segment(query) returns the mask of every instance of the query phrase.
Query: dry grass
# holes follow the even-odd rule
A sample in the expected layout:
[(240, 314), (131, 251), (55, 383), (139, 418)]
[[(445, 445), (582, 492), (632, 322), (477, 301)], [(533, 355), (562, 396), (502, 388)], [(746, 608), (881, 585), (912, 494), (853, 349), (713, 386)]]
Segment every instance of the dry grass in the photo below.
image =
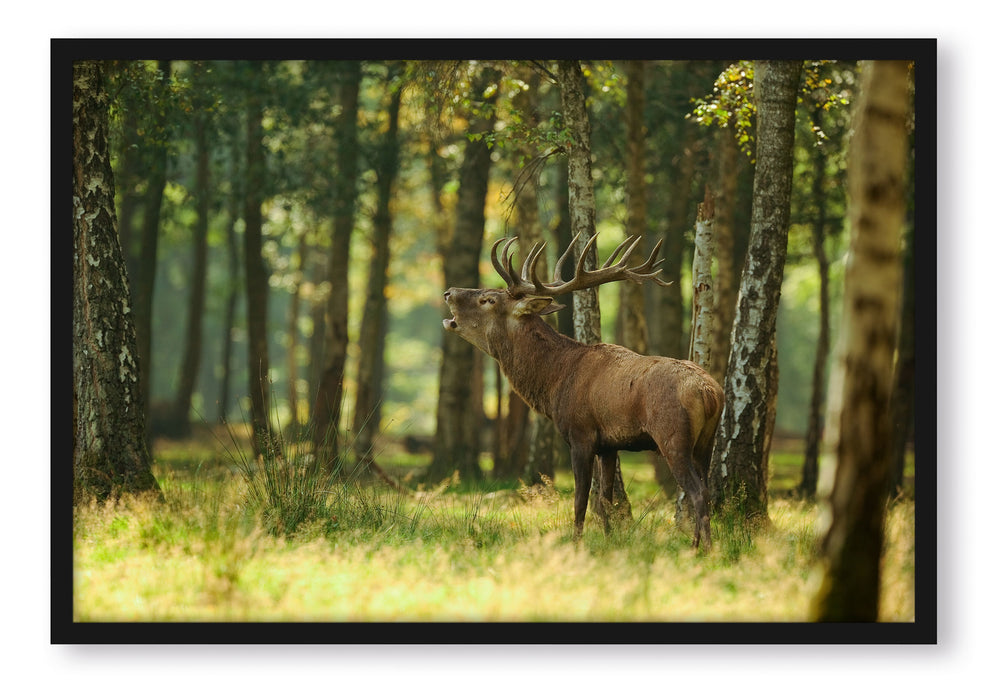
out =
[[(161, 473), (167, 503), (128, 500), (113, 506), (84, 506), (75, 511), (74, 617), (85, 621), (804, 621), (815, 586), (817, 508), (781, 498), (771, 503), (772, 528), (755, 534), (715, 520), (713, 551), (701, 557), (690, 548), (690, 538), (675, 525), (672, 504), (650, 505), (655, 493), (631, 466), (627, 472), (635, 521), (607, 536), (592, 520), (580, 545), (570, 541), (570, 495), (555, 491), (501, 491), (493, 495), (439, 489), (416, 496), (399, 495), (373, 486), (350, 486), (327, 493), (327, 505), (285, 538), (265, 526), (243, 478), (204, 477), (196, 481)], [(914, 618), (914, 503), (894, 504), (888, 522), (880, 619), (907, 622)]]

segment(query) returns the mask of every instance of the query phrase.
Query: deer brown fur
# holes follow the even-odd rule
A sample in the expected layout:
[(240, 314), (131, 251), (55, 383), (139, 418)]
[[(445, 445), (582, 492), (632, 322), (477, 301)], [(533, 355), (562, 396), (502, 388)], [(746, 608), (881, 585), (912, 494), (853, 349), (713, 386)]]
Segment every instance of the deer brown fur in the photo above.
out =
[[(575, 537), (581, 537), (589, 497), (593, 462), (597, 455), (601, 463), (601, 504), (595, 504), (607, 527), (618, 450), (658, 450), (666, 459), (677, 482), (691, 500), (695, 513), (694, 546), (711, 546), (706, 476), (716, 429), (725, 402), (722, 388), (700, 366), (682, 359), (643, 356), (613, 344), (584, 345), (557, 332), (540, 317), (560, 309), (551, 296), (528, 294), (512, 282), (529, 282), (525, 265), (522, 278), (508, 272), (509, 290), (451, 288), (443, 295), (454, 317), (444, 320), (444, 326), (493, 357), (517, 393), (531, 408), (551, 418), (569, 444), (575, 483)], [(554, 288), (537, 282), (541, 292)], [(600, 276), (592, 284), (602, 284)]]

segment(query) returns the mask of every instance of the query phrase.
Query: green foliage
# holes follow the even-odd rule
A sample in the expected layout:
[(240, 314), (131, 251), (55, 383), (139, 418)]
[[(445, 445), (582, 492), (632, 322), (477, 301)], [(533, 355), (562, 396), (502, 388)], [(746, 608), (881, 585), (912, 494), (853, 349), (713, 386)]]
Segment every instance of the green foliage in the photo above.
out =
[(733, 129), (736, 141), (748, 158), (753, 159), (753, 129), (755, 116), (755, 105), (752, 97), (754, 84), (753, 71), (753, 61), (740, 61), (731, 64), (719, 75), (715, 82), (712, 93), (703, 98), (694, 99), (695, 108), (687, 117), (705, 126), (714, 126)]
[(823, 112), (827, 113), (849, 105), (853, 90), (854, 72), (850, 69), (845, 69), (835, 61), (806, 61), (798, 99), (800, 104), (805, 104), (812, 118), (809, 121), (809, 126), (816, 139), (816, 143), (820, 145), (829, 138), (825, 128), (813, 117)]
[[(745, 60), (731, 63), (717, 78), (710, 94), (693, 100), (695, 107), (687, 117), (702, 125), (733, 129), (736, 141), (742, 151), (752, 160), (755, 135), (751, 132), (755, 122), (756, 110), (753, 98), (754, 84), (753, 61)], [(809, 104), (826, 112), (849, 104), (851, 92), (848, 75), (841, 75), (835, 61), (809, 60), (804, 63), (804, 71), (798, 97), (799, 103)], [(820, 123), (810, 119), (809, 126), (819, 144), (829, 137)]]

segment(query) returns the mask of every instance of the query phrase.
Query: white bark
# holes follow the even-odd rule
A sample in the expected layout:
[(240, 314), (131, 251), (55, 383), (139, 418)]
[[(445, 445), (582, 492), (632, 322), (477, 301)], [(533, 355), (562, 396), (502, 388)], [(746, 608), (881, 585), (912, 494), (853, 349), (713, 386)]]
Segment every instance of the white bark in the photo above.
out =
[(710, 192), (706, 190), (705, 200), (699, 207), (695, 233), (695, 251), (692, 275), (694, 294), (692, 321), (692, 333), (689, 359), (710, 372), (712, 368), (712, 360), (714, 329), (716, 321), (714, 310), (714, 293), (712, 273), (712, 253), (714, 246), (714, 210)]

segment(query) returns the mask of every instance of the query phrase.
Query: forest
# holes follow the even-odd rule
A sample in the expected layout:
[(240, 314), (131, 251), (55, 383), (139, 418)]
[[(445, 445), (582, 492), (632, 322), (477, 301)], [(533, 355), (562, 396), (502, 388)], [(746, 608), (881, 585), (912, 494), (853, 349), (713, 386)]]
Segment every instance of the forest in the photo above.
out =
[[(73, 63), (74, 300), (73, 313), (73, 494), (76, 583), (73, 620), (245, 619), (690, 620), (770, 619), (914, 622), (914, 195), (915, 65), (912, 61), (741, 60), (104, 60)], [(512, 267), (542, 245), (541, 279), (580, 276), (582, 247), (602, 270), (624, 251), (639, 265), (659, 243), (660, 284), (619, 282), (560, 296), (548, 323), (583, 344), (614, 343), (642, 355), (692, 360), (724, 388), (725, 408), (716, 418), (711, 465), (701, 472), (712, 507), (711, 551), (692, 547), (690, 523), (702, 517), (675, 465), (653, 452), (621, 452), (609, 506), (618, 535), (595, 507), (579, 549), (570, 538), (576, 477), (565, 437), (512, 388), (507, 367), (445, 328), (451, 317), (444, 290), (505, 288), (495, 246), (511, 237)], [(358, 579), (412, 557), (417, 569), (467, 569), (474, 597), (448, 580), (439, 593), (417, 576), (361, 594), (320, 574), (316, 585), (344, 586), (353, 597), (344, 609), (298, 598), (301, 573), (277, 582), (261, 580), (256, 565), (290, 555), (334, 567), (337, 551)], [(142, 551), (198, 560), (197, 599), (183, 600), (180, 579), (157, 583), (170, 594), (143, 592), (147, 607), (115, 607), (116, 564), (143, 558)], [(599, 608), (576, 589), (566, 611), (546, 607), (537, 591), (561, 584), (550, 572), (527, 584), (529, 557), (571, 569), (625, 571), (627, 605)], [(742, 578), (765, 580), (785, 560), (788, 608), (756, 613)], [(652, 590), (646, 580), (663, 565), (677, 570), (675, 589)], [(495, 570), (515, 571), (515, 590), (501, 593)], [(593, 507), (605, 473), (597, 461), (590, 489)], [(404, 551), (440, 548), (443, 564)], [(704, 610), (712, 585), (725, 600)]]

